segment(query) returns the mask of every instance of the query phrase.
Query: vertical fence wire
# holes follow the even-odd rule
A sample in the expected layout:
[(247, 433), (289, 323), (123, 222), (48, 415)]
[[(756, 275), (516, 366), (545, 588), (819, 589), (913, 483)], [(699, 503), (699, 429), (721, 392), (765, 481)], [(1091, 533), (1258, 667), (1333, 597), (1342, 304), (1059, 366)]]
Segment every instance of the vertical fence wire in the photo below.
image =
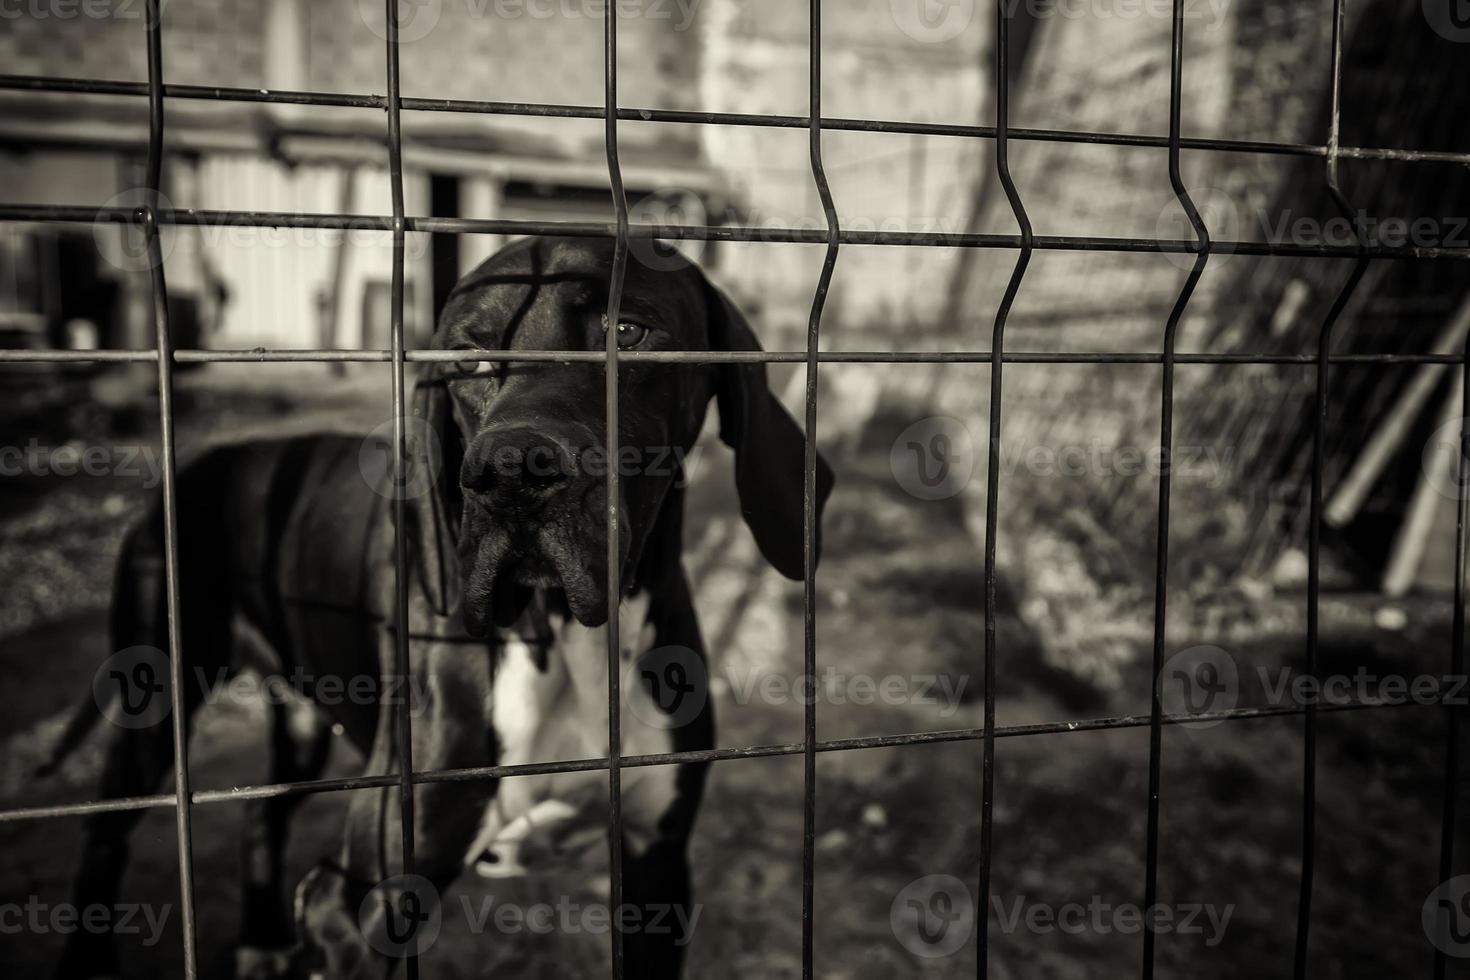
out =
[[(1470, 420), (1470, 359), (1470, 339), (1466, 339), (1465, 363), (1461, 371), (1462, 386), (1461, 425), (1458, 444), (1455, 555), (1452, 643), (1449, 676), (1456, 679), (1464, 675), (1467, 522), (1470, 522)], [(1444, 883), (1454, 877), (1454, 838), (1456, 826), (1460, 762), (1460, 728), (1463, 705), (1446, 704), (1446, 754), (1444, 771), (1439, 869), (1439, 882)], [(1443, 980), (1447, 970), (1447, 956), (1443, 944), (1435, 943), (1434, 980)]]
[(173, 399), (173, 346), (158, 216), (162, 193), (164, 113), (161, 0), (148, 0), (145, 10), (147, 41), (149, 131), (145, 198), (141, 216), (150, 271), (152, 307), (156, 338), (162, 480), (162, 502), (165, 544), (165, 582), (170, 673), (171, 727), (174, 756), (175, 806), (184, 972), (186, 980), (194, 980), (198, 973), (192, 844), (192, 801), (188, 763), (188, 721), (185, 697), (184, 652), (182, 648), (178, 530), (178, 500)]
[[(619, 399), (618, 354), (620, 310), (627, 264), (629, 216), (618, 153), (617, 76), (617, 3), (604, 6), (604, 97), (604, 140), (611, 192), (616, 213), (616, 233), (605, 324), (606, 376), (605, 395), (607, 458), (615, 463), (607, 467), (606, 481), (607, 561), (608, 768), (610, 893), (613, 910), (621, 908), (623, 887), (620, 715), (620, 603), (622, 594), (619, 507)], [(622, 980), (624, 968), (624, 938), (616, 916), (610, 934), (613, 980)]]
[[(393, 440), (394, 444), (394, 547), (395, 617), (397, 627), (394, 633), (395, 671), (401, 681), (410, 675), (409, 571), (406, 486), (408, 474), (405, 383), (404, 327), (406, 243), (403, 176), (399, 60), (399, 35), (398, 0), (386, 0), (386, 48), (388, 151), (393, 214), (392, 229), (391, 328)], [(398, 760), (401, 875), (415, 874), (415, 814), (413, 781), (412, 722), (408, 697), (399, 699), (395, 712), (396, 753)], [(410, 980), (418, 976), (418, 939), (416, 929), (408, 938), (406, 972)]]
[[(1330, 196), (1352, 230), (1359, 255), (1324, 320), (1318, 337), (1308, 540), (1308, 595), (1305, 676), (1315, 682), (1318, 661), (1320, 588), (1320, 563), (1326, 428), (1328, 420), (1329, 357), (1334, 328), (1369, 266), (1355, 213), (1341, 190), (1339, 178), (1342, 67), (1344, 36), (1345, 0), (1334, 0), (1332, 38), (1329, 133), (1326, 158), (1326, 184)], [(1315, 866), (1317, 710), (1313, 698), (1304, 705), (1303, 784), (1301, 846), (1301, 875), (1295, 945), (1294, 978), (1302, 980), (1307, 976), (1311, 910)]]
[(805, 446), (803, 472), (803, 652), (804, 689), (802, 887), (802, 980), (811, 980), (814, 974), (814, 920), (816, 752), (816, 597), (817, 525), (816, 508), (817, 438), (820, 325), (838, 254), (839, 221), (822, 160), (821, 87), (822, 0), (809, 0), (809, 162), (827, 226), (827, 241), (823, 264), (810, 309), (806, 342), (805, 381)]
[(980, 851), (977, 892), (977, 974), (982, 980), (988, 975), (989, 921), (992, 857), (996, 705), (997, 547), (999, 478), (1001, 470), (1001, 428), (1003, 345), (1005, 325), (1033, 253), (1034, 237), (1032, 226), (1011, 174), (1009, 163), (1009, 4), (1000, 0), (996, 5), (994, 53), (996, 78), (995, 147), (997, 173), (1020, 231), (1020, 252), (996, 313), (991, 343), (984, 574), (985, 605), (984, 686)]
[[(1177, 335), (1182, 316), (1195, 291), (1210, 256), (1211, 242), (1206, 226), (1183, 181), (1181, 170), (1182, 86), (1185, 0), (1173, 0), (1168, 171), (1171, 186), (1196, 235), (1199, 251), (1169, 315), (1163, 339), (1160, 432), (1160, 475), (1157, 521), (1155, 598), (1149, 747), (1147, 821), (1146, 825), (1144, 910), (1152, 908), (1157, 901), (1161, 802), (1162, 713), (1160, 684), (1166, 645), (1170, 512), (1172, 481), (1172, 442)], [(1154, 975), (1156, 936), (1146, 917), (1143, 933), (1142, 977), (1148, 980)]]

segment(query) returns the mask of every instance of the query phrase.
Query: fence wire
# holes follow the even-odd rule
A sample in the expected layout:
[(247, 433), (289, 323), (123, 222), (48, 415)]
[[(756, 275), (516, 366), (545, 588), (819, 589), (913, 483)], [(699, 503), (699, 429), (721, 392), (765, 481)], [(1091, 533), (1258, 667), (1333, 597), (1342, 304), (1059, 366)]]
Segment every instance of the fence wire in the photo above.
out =
[[(813, 977), (816, 757), (820, 753), (968, 741), (982, 743), (978, 908), (988, 911), (993, 852), (994, 752), (997, 739), (1148, 728), (1149, 744), (1144, 909), (1157, 901), (1162, 730), (1183, 720), (1164, 714), (1158, 684), (1166, 645), (1174, 369), (1181, 364), (1272, 364), (1314, 369), (1316, 382), (1309, 528), (1306, 673), (1313, 677), (1318, 654), (1324, 454), (1329, 369), (1334, 365), (1467, 364), (1470, 346), (1461, 354), (1331, 354), (1333, 330), (1372, 260), (1465, 260), (1470, 248), (1383, 246), (1358, 241), (1348, 246), (1212, 240), (1180, 174), (1181, 151), (1244, 152), (1324, 159), (1328, 194), (1352, 226), (1353, 210), (1340, 188), (1342, 159), (1470, 164), (1470, 153), (1340, 145), (1344, 0), (1333, 0), (1329, 134), (1326, 144), (1187, 138), (1182, 135), (1185, 0), (1173, 0), (1168, 136), (1009, 127), (1009, 4), (995, 4), (996, 125), (975, 126), (822, 116), (822, 0), (809, 0), (809, 110), (806, 116), (629, 108), (618, 106), (617, 4), (605, 7), (603, 106), (405, 98), (399, 93), (399, 3), (387, 0), (386, 96), (165, 84), (160, 0), (146, 0), (147, 82), (0, 75), (0, 90), (147, 98), (149, 110), (145, 201), (141, 206), (96, 209), (69, 205), (0, 205), (0, 222), (136, 223), (143, 230), (150, 259), (156, 347), (137, 350), (2, 350), (0, 362), (155, 362), (159, 397), (175, 787), (172, 793), (0, 810), (0, 823), (164, 807), (175, 809), (185, 977), (198, 976), (191, 815), (195, 805), (365, 789), (398, 790), (402, 873), (414, 870), (414, 786), (542, 774), (607, 771), (612, 903), (622, 901), (621, 770), (631, 768), (797, 755), (803, 756), (802, 974)], [(807, 443), (803, 481), (804, 732), (800, 743), (621, 756), (618, 602), (611, 601), (607, 628), (609, 748), (604, 758), (422, 771), (412, 768), (412, 714), (404, 698), (395, 714), (396, 772), (198, 791), (190, 790), (180, 620), (173, 367), (184, 362), (387, 362), (392, 365), (393, 471), (401, 477), (407, 464), (405, 365), (449, 361), (605, 362), (608, 451), (618, 452), (618, 363), (804, 363)], [(816, 726), (815, 435), (818, 424), (818, 372), (821, 363), (981, 363), (990, 365), (984, 580), (984, 724), (979, 728), (820, 741)], [(1160, 364), (1162, 373), (1161, 465), (1158, 507), (1151, 705), (1149, 714), (998, 727), (995, 689), (998, 502), (1004, 365), (1012, 363)], [(404, 334), (406, 233), (609, 237), (616, 242), (607, 321), (617, 323), (630, 240), (647, 239), (823, 244), (827, 252), (813, 296), (804, 351), (619, 351), (614, 329), (603, 351), (443, 351), (407, 349)], [(393, 236), (389, 350), (282, 349), (220, 350), (175, 349), (172, 341), (159, 227), (216, 225), (379, 230)], [(372, 216), (245, 211), (175, 210), (160, 206), (167, 98), (386, 110), (392, 214)], [(405, 213), (400, 119), (405, 110), (601, 120), (616, 220), (606, 223), (409, 216)], [(825, 215), (825, 229), (631, 224), (618, 159), (619, 120), (682, 124), (808, 129), (811, 172)], [(991, 345), (987, 351), (821, 352), (821, 315), (842, 245), (937, 246), (1015, 250), (1018, 257), (995, 316)], [(1000, 181), (1019, 229), (1017, 234), (843, 231), (821, 160), (823, 131), (889, 133), (993, 140)], [(1005, 351), (1005, 324), (1035, 250), (1181, 253), (1197, 256), (1165, 324), (1161, 353)], [(1196, 236), (1190, 240), (1035, 235), (1010, 170), (1008, 148), (1012, 140), (1166, 149), (1171, 187)], [(1314, 355), (1177, 354), (1177, 328), (1210, 257), (1223, 254), (1356, 260), (1323, 322)], [(1188, 721), (1232, 721), (1302, 715), (1304, 746), (1302, 840), (1294, 976), (1307, 976), (1315, 848), (1315, 756), (1318, 713), (1398, 707), (1374, 701), (1249, 708), (1190, 715)], [(1441, 881), (1453, 876), (1461, 713), (1449, 704), (1439, 869)], [(1458, 496), (1450, 670), (1456, 676), (1464, 671), (1468, 495)], [(408, 622), (408, 565), (403, 498), (395, 498), (395, 607), (398, 622)], [(608, 467), (608, 596), (620, 595), (617, 467)], [(409, 673), (409, 631), (395, 630), (395, 661), (402, 675)], [(1458, 480), (1470, 483), (1470, 427), (1462, 426)], [(611, 929), (612, 977), (623, 978), (622, 932)], [(1153, 977), (1155, 935), (1144, 928), (1142, 976)], [(978, 928), (978, 976), (988, 976), (988, 929)], [(1445, 977), (1446, 955), (1436, 950), (1435, 977)], [(419, 974), (415, 949), (407, 956), (409, 977)]]

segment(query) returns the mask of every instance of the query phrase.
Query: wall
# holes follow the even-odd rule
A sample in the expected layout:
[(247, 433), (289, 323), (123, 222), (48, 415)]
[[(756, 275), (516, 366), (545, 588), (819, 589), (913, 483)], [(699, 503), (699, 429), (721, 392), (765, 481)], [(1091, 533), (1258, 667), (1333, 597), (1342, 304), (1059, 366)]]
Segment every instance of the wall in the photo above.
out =
[[(622, 105), (803, 115), (807, 107), (807, 12), (804, 4), (746, 0), (621, 0), (620, 100)], [(425, 0), (405, 8), (401, 62), (405, 96), (598, 105), (602, 99), (602, 20), (595, 0)], [(990, 4), (964, 1), (925, 9), (919, 0), (827, 0), (823, 43), (824, 115), (962, 123), (993, 121)], [(1161, 134), (1167, 128), (1169, 21), (1126, 4), (1073, 4), (1044, 19), (1030, 65), (1013, 101), (1014, 125)], [(1280, 105), (1281, 79), (1316, 69), (1322, 18), (1313, 10), (1244, 0), (1192, 2), (1186, 27), (1185, 134), (1309, 139), (1297, 101)], [(934, 324), (956, 275), (954, 250), (856, 246), (843, 250), (829, 303), (829, 343), (834, 346), (982, 345), (1014, 255), (1000, 250), (981, 253), (966, 281), (961, 323)], [(827, 171), (845, 228), (962, 232), (976, 184), (993, 166), (993, 143), (979, 139), (828, 132), (823, 141)], [(1011, 165), (1038, 233), (1177, 237), (1188, 231), (1168, 185), (1163, 150), (1016, 142)], [(1016, 323), (1069, 324), (1078, 344), (1152, 342), (1184, 275), (1178, 256), (1039, 253), (1017, 303)], [(621, 127), (625, 160), (650, 156), (707, 161), (737, 186), (744, 205), (727, 213), (686, 215), (693, 220), (823, 228), (802, 129), (629, 123)], [(13, 18), (0, 35), (0, 59), (14, 72), (133, 79), (144, 78), (142, 0), (96, 0), (113, 17)], [(166, 76), (175, 83), (265, 85), (265, 19), (283, 0), (170, 0), (165, 11)], [(383, 91), (383, 13), (377, 0), (312, 0), (296, 13), (305, 30), (301, 85), (332, 91)], [(800, 335), (821, 261), (821, 247), (761, 243), (708, 246), (722, 277), (784, 337)], [(410, 143), (426, 130), (527, 134), (583, 159), (601, 159), (600, 121), (414, 112), (403, 121)], [(1211, 222), (1243, 195), (1264, 194), (1277, 174), (1268, 160), (1189, 153), (1184, 173)], [(977, 225), (982, 232), (1012, 232), (1015, 226), (1003, 201), (993, 199)], [(364, 110), (290, 109), (289, 118), (328, 123), (349, 117), (362, 126)], [(1207, 314), (1222, 263), (1215, 263), (1191, 312)], [(232, 198), (220, 189), (221, 206), (253, 207), (258, 196), (243, 188)], [(951, 18), (927, 24), (914, 14), (922, 9)]]
[[(993, 124), (992, 13), (988, 4), (953, 4), (961, 20), (933, 37), (913, 29), (912, 5), (899, 0), (846, 0), (826, 5), (823, 53), (826, 116)], [(1112, 16), (1045, 17), (1030, 66), (1012, 101), (1012, 126), (1162, 134), (1167, 131), (1169, 18)], [(824, 135), (824, 158), (842, 224), (851, 229), (962, 232), (976, 182), (994, 166), (990, 140), (831, 132)], [(1014, 142), (1011, 166), (1038, 233), (1153, 237), (1161, 227), (1180, 235), (1183, 220), (1166, 181), (1166, 155), (1160, 150)], [(806, 114), (807, 39), (803, 6), (711, 1), (705, 8), (705, 109)], [(849, 247), (839, 260), (829, 307), (836, 327), (862, 328), (863, 344), (908, 344), (917, 327), (931, 327), (953, 278), (955, 255), (952, 250)], [(1141, 310), (1166, 309), (1178, 287), (1179, 270), (1165, 257), (1065, 256), (1039, 255), (1018, 306), (1018, 317), (1094, 310), (1099, 296), (1116, 297)], [(758, 223), (784, 220), (816, 228), (823, 225), (807, 162), (805, 131), (717, 128), (704, 131), (709, 156), (742, 183)], [(1219, 136), (1233, 97), (1234, 4), (1194, 4), (1187, 28), (1186, 133)], [(820, 247), (778, 246), (793, 254), (774, 261), (752, 253), (732, 264), (766, 282), (758, 292), (779, 296), (791, 322), (803, 320), (820, 264)], [(963, 304), (974, 316), (939, 329), (973, 333), (988, 322), (1013, 262), (1012, 253), (992, 252), (982, 256)], [(1014, 233), (1010, 210), (1000, 198), (979, 219), (980, 232)], [(1194, 154), (1189, 161), (1188, 179), (1209, 182), (1216, 163)]]
[[(8, 4), (0, 18), (0, 61), (7, 73), (137, 81), (147, 78), (144, 0), (58, 0), (52, 3)], [(262, 0), (168, 0), (165, 5), (164, 31), (165, 71), (171, 81), (194, 84), (259, 85), (262, 63), (261, 35)]]

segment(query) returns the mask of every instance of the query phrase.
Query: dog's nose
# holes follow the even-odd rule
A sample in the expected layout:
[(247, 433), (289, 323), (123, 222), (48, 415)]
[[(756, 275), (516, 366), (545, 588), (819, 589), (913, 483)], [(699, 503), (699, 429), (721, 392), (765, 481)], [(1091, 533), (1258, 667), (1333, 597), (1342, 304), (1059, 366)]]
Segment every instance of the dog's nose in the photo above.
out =
[(502, 429), (491, 429), (482, 433), (475, 451), (467, 455), (461, 482), (468, 489), (487, 495), (500, 502), (526, 504), (548, 498), (566, 487), (575, 475), (578, 456), (567, 441), (552, 434), (528, 427), (521, 426)]

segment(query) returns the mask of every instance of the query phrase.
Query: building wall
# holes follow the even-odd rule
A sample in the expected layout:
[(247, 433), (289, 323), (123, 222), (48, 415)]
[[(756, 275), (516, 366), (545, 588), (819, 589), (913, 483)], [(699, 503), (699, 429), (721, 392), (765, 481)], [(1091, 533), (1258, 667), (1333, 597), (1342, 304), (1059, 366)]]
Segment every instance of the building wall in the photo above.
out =
[[(7, 73), (137, 81), (147, 79), (144, 0), (65, 0), (55, 3), (12, 5), (0, 21), (0, 64)], [(165, 3), (164, 29), (165, 71), (170, 81), (189, 84), (260, 85), (262, 65), (261, 23), (264, 0), (169, 0)]]
[[(514, 101), (601, 102), (602, 23), (595, 3), (567, 0), (427, 0), (402, 6), (400, 61), (405, 96)], [(61, 0), (53, 4), (17, 4), (5, 11), (0, 39), (0, 60), (8, 73), (141, 81), (147, 78), (144, 0)], [(252, 87), (265, 85), (265, 20), (274, 0), (166, 0), (164, 7), (165, 74), (172, 83)], [(384, 5), (376, 0), (300, 0), (300, 17), (308, 29), (306, 78), (311, 87), (331, 91), (382, 92), (384, 84)], [(692, 91), (678, 80), (691, 78), (698, 54), (685, 18), (675, 0), (649, 0), (646, 13), (619, 20), (625, 54), (619, 82), (628, 103), (682, 108)]]
[[(926, 43), (904, 34), (888, 0), (844, 0), (826, 5), (823, 35), (823, 115), (972, 123), (981, 113), (980, 54), (983, 34), (973, 26), (946, 42)], [(948, 198), (958, 173), (975, 170), (979, 147), (905, 136), (830, 132), (823, 139), (824, 164), (843, 225), (850, 229), (903, 230), (918, 227), (941, 229), (954, 207)], [(805, 5), (706, 0), (700, 24), (706, 53), (701, 82), (702, 108), (715, 111), (806, 115), (808, 108), (808, 33)], [(826, 228), (809, 165), (807, 132), (802, 129), (702, 127), (706, 155), (741, 189), (749, 213), (729, 217), (761, 227), (788, 226)], [(829, 306), (834, 324), (890, 323), (933, 274), (939, 253), (927, 253), (916, 268), (909, 265), (918, 255), (872, 246), (844, 250)], [(758, 243), (728, 246), (721, 262), (726, 275), (763, 300), (766, 314), (774, 323), (795, 331), (804, 322), (822, 260), (821, 246)]]
[[(365, 336), (366, 324), (385, 322), (387, 295), (378, 288), (390, 282), (393, 256), (391, 234), (374, 229), (291, 229), (209, 226), (190, 231), (193, 247), (200, 249), (231, 292), (220, 334), (211, 340), (213, 346), (311, 347), (320, 345), (318, 296), (330, 283), (337, 250), (346, 246), (343, 290), (332, 347), (387, 347), (386, 337)], [(237, 157), (208, 158), (198, 170), (195, 198), (200, 208), (213, 209), (247, 198), (250, 208), (272, 211), (316, 213), (340, 211), (344, 174), (338, 167), (300, 166), (289, 169), (274, 163)], [(406, 241), (406, 278), (408, 293), (405, 324), (410, 343), (423, 343), (431, 331), (432, 310), (429, 235), (409, 234)], [(356, 177), (349, 213), (378, 214), (390, 191), (386, 172), (362, 167)], [(426, 213), (428, 205), (427, 179), (411, 175), (405, 179), (405, 205), (409, 213)], [(370, 295), (382, 303), (379, 309), (363, 309)]]
[[(804, 4), (751, 0), (621, 0), (620, 102), (631, 106), (805, 115), (807, 107), (807, 12)], [(594, 0), (429, 0), (406, 7), (401, 52), (403, 93), (409, 96), (597, 105), (602, 101), (602, 19)], [(823, 42), (824, 115), (964, 123), (993, 122), (990, 6), (964, 2), (934, 7), (956, 18), (933, 30), (905, 0), (827, 0)], [(1160, 134), (1167, 130), (1169, 18), (1107, 14), (1101, 7), (1084, 17), (1055, 15), (1044, 19), (1028, 71), (1013, 100), (1013, 125)], [(1268, 3), (1194, 3), (1186, 26), (1185, 133), (1307, 139), (1300, 99), (1281, 103), (1281, 82), (1317, 74), (1315, 14)], [(981, 344), (1013, 261), (1010, 252), (986, 251), (968, 268), (959, 323), (935, 324), (957, 275), (955, 250), (854, 246), (841, 253), (828, 310), (832, 345)], [(826, 167), (844, 228), (963, 232), (977, 182), (993, 169), (993, 143), (982, 139), (833, 132), (823, 137)], [(1168, 185), (1163, 150), (1017, 142), (1011, 166), (1038, 233), (1182, 237), (1188, 230)], [(626, 122), (620, 130), (626, 160), (648, 153), (707, 161), (734, 185), (743, 204), (727, 213), (687, 213), (688, 220), (824, 228), (807, 157), (807, 134), (800, 128), (693, 126)], [(1017, 303), (1017, 322), (1071, 323), (1079, 337), (1126, 322), (1139, 336), (1162, 320), (1184, 276), (1177, 256), (1046, 253), (1037, 255)], [(265, 23), (290, 0), (171, 0), (165, 7), (166, 76), (172, 82), (257, 87), (281, 75)], [(114, 17), (21, 17), (0, 33), (0, 60), (11, 72), (131, 79), (145, 78), (142, 0), (93, 0)], [(383, 13), (377, 0), (304, 0), (294, 15), (305, 39), (291, 84), (334, 91), (383, 91)], [(800, 332), (821, 263), (821, 247), (759, 243), (710, 246), (702, 250), (727, 283), (777, 328)], [(1233, 202), (1266, 194), (1277, 173), (1269, 160), (1186, 153), (1185, 176), (1213, 224), (1240, 228)], [(584, 159), (601, 158), (601, 121), (414, 112), (404, 116), (410, 142), (427, 127), (528, 134)], [(978, 221), (981, 232), (1011, 232), (1015, 227), (1003, 199), (993, 199)], [(289, 109), (298, 120), (364, 119), (364, 110)], [(1207, 313), (1221, 263), (1213, 264), (1192, 312)], [(257, 206), (220, 190), (221, 206)]]
[[(993, 124), (992, 13), (989, 4), (954, 4), (970, 14), (962, 29), (933, 41), (914, 38), (906, 4), (879, 0), (828, 2), (823, 47), (825, 116)], [(1160, 17), (1093, 16), (1044, 18), (1025, 78), (1012, 97), (1012, 126), (1160, 134), (1167, 132), (1170, 22)], [(823, 139), (825, 164), (842, 223), (852, 229), (963, 232), (977, 182), (995, 166), (991, 140), (830, 132)], [(1168, 184), (1164, 150), (1014, 142), (1011, 167), (1038, 234), (1183, 236), (1187, 229)], [(847, 248), (839, 259), (830, 302), (834, 345), (845, 327), (870, 347), (887, 333), (900, 348), (915, 326), (982, 337), (1013, 263), (1013, 253), (987, 251), (975, 265), (962, 308), (973, 312), (960, 324), (934, 325), (955, 273), (954, 250), (865, 246)], [(802, 4), (783, 5), (779, 15), (760, 4), (709, 0), (703, 87), (707, 109), (806, 113), (807, 34)], [(1093, 315), (1098, 297), (1115, 297), (1140, 310), (1168, 309), (1183, 273), (1165, 257), (1038, 255), (1018, 303), (1018, 319), (1076, 309)], [(804, 130), (705, 129), (706, 151), (744, 187), (756, 219), (782, 219), (811, 227), (824, 227), (810, 174)], [(1232, 73), (1236, 26), (1235, 4), (1201, 4), (1186, 27), (1185, 132), (1195, 136), (1222, 135), (1235, 95)], [(821, 247), (776, 246), (792, 255), (769, 259), (757, 245), (731, 265), (765, 281), (756, 292), (779, 297), (793, 324), (804, 319), (821, 261)], [(1016, 230), (1004, 198), (996, 195), (978, 222), (981, 232), (1012, 233)], [(1185, 174), (1195, 185), (1211, 185), (1220, 162), (1192, 153)]]
[[(428, 0), (403, 6), (400, 53), (402, 92), (406, 97), (596, 104), (602, 103), (602, 21), (596, 4), (559, 0)], [(169, 0), (164, 5), (164, 77), (169, 83), (379, 93), (385, 88), (385, 14), (378, 0)], [(232, 293), (217, 345), (309, 346), (318, 343), (318, 294), (328, 283), (341, 232), (252, 228), (170, 230), (170, 267), (208, 261)], [(77, 0), (74, 17), (64, 1), (23, 7), (0, 23), (0, 62), (8, 73), (137, 81), (147, 79), (144, 0)], [(198, 165), (175, 157), (166, 170), (174, 205), (210, 209), (327, 212), (340, 210), (341, 170), (232, 155), (206, 154)], [(699, 48), (691, 13), (672, 0), (652, 0), (619, 21), (623, 48), (619, 81), (623, 104), (676, 108), (693, 107)], [(431, 132), (503, 137), (508, 147), (599, 161), (603, 158), (601, 121), (413, 112), (404, 114), (405, 145)], [(29, 154), (6, 157), (7, 201), (102, 203), (131, 185), (112, 151), (74, 154)], [(172, 101), (169, 111), (206, 124), (212, 112), (228, 127), (248, 126), (257, 112), (289, 127), (382, 127), (382, 112), (311, 107), (272, 107)], [(366, 284), (387, 281), (391, 257), (388, 235), (349, 231), (345, 290), (338, 316), (337, 343), (362, 343)], [(625, 160), (635, 163), (651, 158), (697, 161), (700, 146), (692, 129), (628, 125), (622, 139)], [(427, 236), (409, 236), (410, 326), (424, 327), (432, 317)], [(361, 167), (349, 212), (386, 214), (391, 196), (382, 165)], [(141, 99), (91, 101), (89, 120), (127, 119), (144, 131)], [(410, 172), (406, 188), (409, 213), (428, 213), (427, 177)], [(469, 180), (465, 204), (495, 209), (497, 194), (483, 180)], [(65, 116), (75, 97), (51, 96), (26, 110), (29, 116)], [(66, 182), (64, 166), (74, 158), (88, 159), (106, 178)], [(480, 237), (465, 248), (467, 259), (481, 258), (492, 239)]]
[[(602, 24), (597, 0), (423, 0), (402, 5), (400, 56), (402, 94), (409, 97), (593, 104), (602, 103)], [(168, 0), (164, 5), (164, 74), (170, 83), (255, 88), (307, 88), (335, 92), (382, 93), (385, 89), (385, 11), (380, 0)], [(23, 5), (0, 20), (0, 63), (7, 73), (137, 81), (147, 79), (144, 0), (59, 0), (47, 4)], [(699, 53), (693, 13), (682, 13), (681, 3), (700, 9), (699, 0), (643, 0), (629, 9), (636, 15), (621, 17), (620, 98), (625, 105), (692, 108)], [(601, 126), (597, 122), (408, 114), (404, 129), (420, 124), (481, 128), (489, 125), (532, 131), (601, 156)], [(305, 41), (296, 52), (305, 64), (281, 68), (280, 45), (268, 45), (268, 18), (281, 15)], [(340, 109), (282, 109), (287, 116), (329, 119), (344, 115)], [(660, 128), (661, 137), (697, 147), (693, 133)], [(654, 130), (630, 126), (625, 138), (634, 145), (651, 140)]]

